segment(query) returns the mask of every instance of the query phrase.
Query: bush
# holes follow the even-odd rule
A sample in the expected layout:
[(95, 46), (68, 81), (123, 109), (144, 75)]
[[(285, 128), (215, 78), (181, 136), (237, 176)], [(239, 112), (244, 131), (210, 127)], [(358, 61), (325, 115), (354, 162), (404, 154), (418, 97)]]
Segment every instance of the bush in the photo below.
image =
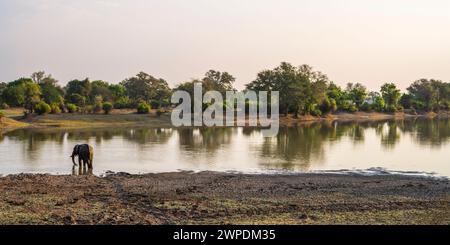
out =
[(39, 114), (40, 115), (47, 114), (51, 112), (51, 106), (46, 103), (42, 101), (38, 102), (35, 106), (35, 112)]
[(149, 113), (151, 109), (150, 104), (149, 106), (146, 102), (142, 102), (138, 104), (137, 108), (137, 112), (140, 114), (147, 114)]
[(361, 107), (361, 110), (365, 112), (368, 112), (372, 110), (372, 107), (369, 103), (365, 102), (364, 102)]
[(51, 112), (49, 113), (54, 114), (59, 114), (61, 113), (61, 109), (59, 104), (55, 103), (54, 103), (50, 105), (51, 109)]
[(161, 105), (160, 104), (158, 100), (151, 100), (150, 103), (151, 108), (160, 108)]
[(120, 97), (114, 104), (114, 108), (117, 109), (132, 108), (131, 105), (130, 99), (127, 97)]
[(102, 111), (103, 105), (103, 97), (101, 96), (96, 96), (95, 99), (94, 107), (93, 108), (93, 112), (96, 113), (100, 113)]
[(332, 103), (330, 99), (329, 98), (325, 98), (322, 102), (320, 106), (320, 110), (325, 113), (332, 112), (333, 112)]
[(9, 105), (5, 103), (1, 103), (0, 105), (0, 109), (8, 109), (9, 107)]
[(84, 107), (86, 104), (86, 99), (87, 101), (86, 97), (82, 96), (79, 94), (76, 93), (69, 96), (69, 101), (73, 104), (74, 104), (79, 107)]
[(69, 103), (68, 105), (67, 103), (67, 111), (70, 113), (74, 113), (78, 111), (78, 107), (74, 104)]
[(393, 113), (397, 111), (397, 109), (394, 105), (390, 105), (386, 107), (386, 112), (391, 113)]
[(94, 106), (90, 105), (88, 106), (86, 106), (85, 110), (86, 108), (86, 113), (90, 114), (94, 113)]
[(358, 109), (351, 101), (347, 100), (346, 100), (342, 102), (341, 109), (344, 111), (350, 112), (352, 113), (358, 111)]
[(97, 103), (93, 106), (93, 112), (95, 113), (99, 113), (101, 112), (103, 107), (103, 103), (99, 102), (95, 102)]
[(112, 110), (113, 109), (113, 105), (109, 102), (105, 102), (104, 104), (103, 102), (103, 110), (105, 114), (109, 114)]
[(358, 111), (358, 107), (357, 109), (356, 105), (350, 105), (348, 109), (349, 112), (353, 113)]
[(1, 110), (0, 112), (0, 119), (4, 117), (5, 116), (3, 112)]
[(315, 109), (311, 111), (311, 115), (314, 116), (322, 116), (322, 111), (320, 109), (316, 108)]

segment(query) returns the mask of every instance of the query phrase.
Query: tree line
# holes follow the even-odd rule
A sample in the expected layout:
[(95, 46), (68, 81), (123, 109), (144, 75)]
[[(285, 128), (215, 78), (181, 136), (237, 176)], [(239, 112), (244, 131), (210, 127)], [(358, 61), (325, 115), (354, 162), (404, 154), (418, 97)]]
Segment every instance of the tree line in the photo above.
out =
[[(36, 113), (40, 114), (65, 112), (72, 113), (109, 113), (113, 108), (118, 109), (134, 108), (140, 113), (148, 113), (152, 107), (159, 111), (171, 106), (170, 98), (174, 90), (183, 90), (193, 94), (194, 83), (199, 83), (203, 84), (203, 93), (213, 90), (223, 93), (234, 90), (235, 79), (230, 73), (210, 70), (200, 79), (196, 79), (179, 84), (172, 89), (164, 79), (154, 77), (143, 72), (124, 80), (118, 84), (114, 84), (99, 80), (92, 81), (88, 79), (69, 81), (66, 86), (61, 86), (56, 79), (42, 71), (33, 73), (29, 78), (22, 78), (6, 83), (0, 83), (0, 108), (15, 107), (23, 107), (27, 113)], [(280, 112), (285, 114), (321, 116), (328, 113), (341, 112), (371, 111), (384, 112), (395, 112), (407, 109), (414, 111), (437, 111), (450, 109), (450, 83), (432, 79), (421, 79), (413, 82), (407, 89), (407, 93), (402, 93), (394, 83), (386, 83), (382, 85), (379, 91), (369, 91), (362, 83), (348, 83), (344, 89), (333, 82), (324, 74), (307, 65), (295, 66), (283, 61), (279, 66), (273, 69), (264, 70), (258, 73), (255, 80), (247, 84), (245, 90), (262, 91), (279, 91), (280, 99)]]

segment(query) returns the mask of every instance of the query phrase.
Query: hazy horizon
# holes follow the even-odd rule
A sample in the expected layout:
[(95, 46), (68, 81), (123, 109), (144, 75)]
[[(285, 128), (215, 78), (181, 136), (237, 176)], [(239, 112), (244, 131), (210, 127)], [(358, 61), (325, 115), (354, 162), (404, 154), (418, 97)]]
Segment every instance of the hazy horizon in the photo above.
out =
[(341, 85), (350, 82), (361, 82), (371, 90), (378, 90), (382, 83), (394, 82), (404, 90), (412, 81), (422, 78), (433, 78), (450, 82), (450, 1), (442, 0), (421, 1), (417, 0), (278, 0), (195, 0), (189, 1), (175, 0), (155, 1), (133, 0), (81, 0), (77, 1), (61, 0), (0, 0), (0, 81), (7, 82), (40, 70), (45, 70), (64, 84), (73, 79), (91, 78), (116, 83), (141, 71), (166, 79), (171, 86), (195, 78), (200, 78), (209, 69), (227, 71), (237, 78), (236, 87), (240, 89), (255, 78), (258, 71), (274, 68), (283, 60), (295, 65), (308, 64), (328, 75), (330, 79)]

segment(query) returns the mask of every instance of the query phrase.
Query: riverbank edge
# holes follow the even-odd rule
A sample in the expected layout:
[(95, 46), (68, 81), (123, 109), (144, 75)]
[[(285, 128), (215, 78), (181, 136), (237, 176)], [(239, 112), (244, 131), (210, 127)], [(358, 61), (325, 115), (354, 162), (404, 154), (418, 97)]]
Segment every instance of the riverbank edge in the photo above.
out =
[[(13, 118), (3, 117), (0, 126), (0, 132), (5, 133), (16, 129), (27, 128), (50, 129), (54, 128), (67, 129), (99, 128), (116, 127), (142, 127), (165, 128), (173, 128), (169, 114), (158, 116), (153, 113), (146, 115), (131, 113), (127, 110), (127, 113), (121, 113), (119, 109), (118, 112), (110, 115), (96, 114), (61, 114), (37, 116), (37, 115), (22, 119), (17, 117)], [(280, 115), (279, 123), (281, 127), (287, 127), (316, 122), (346, 122), (351, 121), (360, 122), (390, 120), (402, 120), (422, 118), (450, 118), (450, 111), (443, 111), (439, 113), (426, 113), (418, 114), (396, 113), (363, 112), (349, 113), (343, 113), (329, 114), (321, 117), (309, 116), (300, 116), (296, 118), (291, 115), (286, 116)]]
[(448, 179), (398, 175), (376, 175), (313, 173), (279, 174), (250, 174), (211, 172), (173, 172), (169, 173), (141, 174), (113, 173), (101, 177), (39, 174), (19, 174), (0, 177), (0, 224), (7, 224), (446, 224), (450, 224), (450, 184)]

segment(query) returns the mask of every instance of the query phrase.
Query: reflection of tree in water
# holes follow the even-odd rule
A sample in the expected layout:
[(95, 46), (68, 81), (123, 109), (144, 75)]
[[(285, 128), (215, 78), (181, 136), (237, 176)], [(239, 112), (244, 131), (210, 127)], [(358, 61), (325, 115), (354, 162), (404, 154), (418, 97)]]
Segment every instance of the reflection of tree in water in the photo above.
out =
[[(364, 122), (331, 122), (303, 124), (297, 127), (284, 127), (280, 129), (277, 137), (260, 139), (261, 135), (260, 129), (252, 128), (243, 128), (241, 137), (248, 138), (254, 135), (256, 140), (262, 140), (262, 144), (251, 144), (250, 154), (257, 152), (266, 162), (270, 162), (270, 167), (280, 167), (284, 169), (289, 169), (302, 167), (307, 169), (311, 163), (319, 164), (325, 160), (325, 146), (339, 144), (343, 138), (348, 139), (355, 144), (364, 142), (367, 129), (374, 130), (376, 136), (384, 148), (393, 149), (397, 143), (406, 138), (402, 135), (410, 135), (415, 143), (436, 147), (447, 143), (450, 138), (450, 119), (427, 119), (426, 118), (394, 121)], [(110, 142), (115, 138), (133, 142), (143, 146), (148, 143), (166, 144), (174, 135), (178, 135), (180, 147), (190, 152), (206, 152), (214, 154), (224, 145), (231, 145), (233, 137), (237, 137), (239, 130), (235, 128), (199, 128), (159, 129), (155, 128), (119, 129), (106, 128), (102, 129), (65, 130), (61, 129), (27, 129), (17, 130), (0, 135), (0, 144), (6, 140), (15, 141), (21, 141), (18, 145), (18, 151), (30, 160), (35, 160), (45, 153), (44, 145), (50, 142), (56, 145), (63, 145), (66, 141), (80, 143), (95, 140), (97, 145)]]
[(64, 133), (55, 131), (47, 130), (24, 129), (22, 130), (17, 130), (7, 133), (6, 135), (9, 139), (17, 141), (26, 142), (25, 144), (21, 144), (23, 148), (22, 150), (24, 156), (31, 160), (36, 160), (40, 157), (41, 153), (41, 149), (45, 142), (54, 142), (60, 144), (62, 144), (64, 140)]
[(381, 143), (382, 146), (388, 149), (393, 149), (400, 139), (400, 134), (398, 128), (398, 124), (402, 122), (400, 121), (389, 121), (382, 123), (378, 123), (375, 128), (375, 130), (376, 134), (380, 137)]
[(173, 130), (171, 129), (164, 129), (155, 128), (151, 129), (143, 129), (129, 130), (124, 133), (124, 138), (125, 138), (130, 141), (142, 144), (153, 143), (160, 143), (162, 144), (167, 143), (173, 134)]
[(32, 161), (37, 160), (44, 153), (42, 147), (47, 143), (56, 143), (59, 145), (63, 145), (66, 137), (70, 141), (78, 143), (88, 143), (91, 139), (95, 139), (96, 144), (106, 143), (116, 137), (120, 137), (131, 142), (135, 142), (143, 145), (146, 143), (159, 143), (164, 144), (172, 137), (173, 129), (162, 129), (158, 128), (144, 129), (114, 129), (106, 128), (104, 129), (88, 129), (76, 130), (44, 129), (46, 130), (26, 129), (18, 130), (7, 133), (4, 137), (8, 137), (9, 139), (24, 142), (26, 143), (20, 145), (23, 147), (22, 154)]
[(435, 119), (420, 118), (413, 120), (404, 120), (399, 128), (403, 132), (411, 134), (416, 143), (426, 145), (430, 145), (433, 147), (439, 147), (443, 144), (447, 143), (450, 138), (450, 119)]
[(93, 130), (73, 131), (68, 133), (68, 139), (74, 141), (81, 141), (86, 142), (93, 138), (97, 144), (110, 141), (116, 137), (121, 137), (129, 141), (141, 144), (152, 143), (166, 143), (172, 135), (173, 131), (172, 129), (148, 128), (141, 128), (137, 129), (103, 129)]
[(324, 157), (324, 143), (327, 142), (330, 137), (336, 137), (335, 129), (332, 124), (318, 123), (314, 123), (295, 127), (286, 127), (280, 128), (279, 133), (276, 138), (266, 138), (262, 146), (261, 156), (265, 158), (274, 158), (283, 159), (284, 162), (279, 163), (280, 167), (287, 169), (293, 168), (296, 165), (302, 165), (309, 166), (312, 161), (321, 162)]
[(179, 138), (180, 147), (190, 151), (197, 152), (205, 151), (210, 152), (214, 152), (218, 150), (222, 145), (230, 145), (233, 134), (237, 132), (235, 128), (213, 128), (215, 127), (209, 128), (204, 127), (195, 129), (193, 128), (181, 128), (177, 129), (178, 134)]

